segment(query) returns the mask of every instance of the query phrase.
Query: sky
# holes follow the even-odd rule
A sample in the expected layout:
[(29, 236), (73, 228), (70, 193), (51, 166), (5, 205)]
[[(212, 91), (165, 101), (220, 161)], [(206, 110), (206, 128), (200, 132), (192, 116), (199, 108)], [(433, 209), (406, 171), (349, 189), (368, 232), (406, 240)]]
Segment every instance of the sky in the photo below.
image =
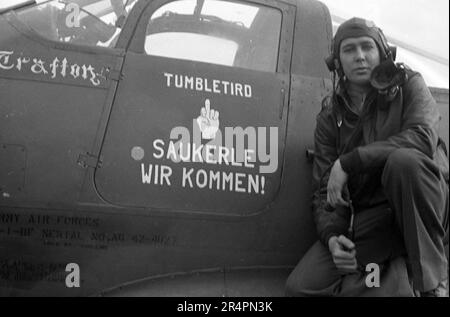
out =
[[(389, 39), (393, 40), (399, 48), (397, 61), (405, 63), (415, 70), (421, 72), (429, 86), (444, 88), (449, 88), (449, 0), (319, 0), (329, 7), (335, 27), (343, 20), (356, 16), (363, 17), (371, 20), (381, 28)], [(25, 0), (0, 0), (0, 8), (5, 7)], [(403, 46), (399, 44), (407, 44)]]
[[(449, 88), (449, 0), (319, 0), (328, 6), (334, 22), (339, 22), (354, 17), (361, 17), (371, 20), (382, 29), (385, 34), (399, 46), (397, 61), (403, 62), (412, 68), (422, 73), (428, 85), (434, 87)], [(417, 54), (418, 51), (434, 58), (426, 58), (421, 54)], [(402, 47), (399, 43), (406, 43), (408, 47)]]

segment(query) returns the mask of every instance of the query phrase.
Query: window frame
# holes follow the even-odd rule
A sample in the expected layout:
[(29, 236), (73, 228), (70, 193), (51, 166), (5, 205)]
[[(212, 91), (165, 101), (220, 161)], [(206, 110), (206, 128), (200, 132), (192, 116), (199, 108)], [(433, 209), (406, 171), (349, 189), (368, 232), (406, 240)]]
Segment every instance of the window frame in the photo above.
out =
[[(247, 2), (253, 4), (280, 10), (281, 16), (281, 23), (278, 54), (276, 69), (276, 73), (290, 73), (290, 64), (292, 52), (293, 36), (293, 27), (295, 15), (295, 7), (282, 2), (271, 0), (241, 0), (239, 1), (227, 0), (222, 1), (243, 3)], [(151, 17), (160, 7), (176, 0), (157, 0), (148, 2), (138, 21), (134, 35), (130, 42), (128, 49), (131, 52), (148, 56), (153, 58), (153, 55), (147, 55), (145, 51), (145, 44), (147, 27)], [(212, 65), (226, 67), (245, 69), (251, 71), (258, 71), (258, 70), (233, 66), (226, 66), (210, 63)], [(196, 61), (184, 60), (187, 62), (198, 62)]]
[[(139, 8), (135, 8), (140, 4), (143, 5), (143, 4), (147, 5), (146, 0), (138, 0), (130, 12), (126, 21), (119, 35), (115, 47), (110, 47), (96, 46), (84, 44), (79, 44), (54, 40), (42, 34), (36, 30), (20, 17), (16, 11), (10, 11), (4, 14), (4, 16), (9, 23), (15, 27), (17, 31), (34, 41), (51, 48), (65, 50), (95, 54), (97, 53), (102, 54), (120, 56), (124, 56), (126, 47), (130, 41), (138, 19), (139, 19)], [(54, 0), (48, 0), (43, 2), (23, 7), (23, 9), (27, 9), (53, 1)]]

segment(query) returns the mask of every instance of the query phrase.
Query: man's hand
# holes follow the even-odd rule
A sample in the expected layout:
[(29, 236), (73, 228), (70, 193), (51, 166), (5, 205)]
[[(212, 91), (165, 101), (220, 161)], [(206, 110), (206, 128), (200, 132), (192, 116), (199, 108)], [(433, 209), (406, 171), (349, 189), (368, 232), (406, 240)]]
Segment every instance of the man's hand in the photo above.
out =
[(348, 208), (349, 203), (344, 200), (342, 196), (343, 189), (347, 182), (348, 178), (348, 174), (343, 170), (339, 159), (335, 161), (335, 162), (331, 170), (327, 186), (327, 201), (334, 209), (338, 205), (347, 206)]
[(334, 236), (330, 238), (328, 242), (328, 246), (332, 256), (334, 262), (339, 272), (346, 274), (353, 273), (357, 272), (357, 267), (356, 252), (354, 243), (345, 236), (342, 235), (338, 237)]

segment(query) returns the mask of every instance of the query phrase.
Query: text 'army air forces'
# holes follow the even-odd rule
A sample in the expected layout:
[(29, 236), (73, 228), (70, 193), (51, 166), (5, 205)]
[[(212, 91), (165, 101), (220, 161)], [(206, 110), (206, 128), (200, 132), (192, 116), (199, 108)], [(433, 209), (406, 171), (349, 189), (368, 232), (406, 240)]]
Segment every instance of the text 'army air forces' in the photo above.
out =
[[(198, 116), (194, 115), (192, 122), (192, 130), (182, 126), (178, 126), (171, 129), (169, 142), (162, 139), (155, 139), (152, 144), (152, 160), (169, 160), (175, 164), (192, 163), (198, 163), (200, 168), (182, 167), (179, 175), (172, 177), (174, 173), (173, 165), (158, 164), (141, 162), (140, 167), (141, 180), (143, 184), (163, 186), (180, 186), (184, 188), (193, 188), (242, 193), (264, 195), (266, 191), (266, 176), (277, 171), (278, 167), (278, 127), (226, 127), (220, 130), (220, 112), (211, 108), (211, 99), (205, 99)], [(167, 73), (163, 73), (166, 87), (210, 92), (220, 94), (226, 94), (244, 98), (252, 98), (252, 89), (251, 85), (218, 80), (209, 80), (204, 78)], [(134, 146), (131, 150), (131, 157), (137, 161), (143, 161), (146, 151), (140, 146)], [(211, 168), (215, 166), (225, 167), (226, 171), (222, 170), (206, 169), (207, 166)], [(238, 167), (240, 171), (232, 171)], [(180, 183), (174, 184), (174, 179)], [(245, 174), (242, 169), (248, 170)]]

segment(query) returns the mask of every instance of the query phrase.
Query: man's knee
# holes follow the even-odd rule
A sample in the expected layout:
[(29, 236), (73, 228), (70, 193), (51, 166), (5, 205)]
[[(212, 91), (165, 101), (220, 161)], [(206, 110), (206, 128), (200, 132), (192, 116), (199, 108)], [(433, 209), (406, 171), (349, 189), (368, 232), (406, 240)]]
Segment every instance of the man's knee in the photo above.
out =
[(386, 162), (383, 173), (383, 182), (387, 181), (388, 178), (394, 176), (407, 177), (412, 180), (415, 176), (419, 175), (424, 166), (423, 162), (426, 158), (424, 154), (414, 149), (410, 149), (402, 148), (394, 151), (390, 154)]
[(409, 171), (415, 171), (419, 167), (424, 155), (418, 151), (419, 150), (402, 148), (403, 149), (398, 149), (392, 152), (389, 156), (386, 163), (385, 168), (390, 168), (394, 170)]
[(289, 276), (286, 283), (285, 288), (285, 295), (289, 297), (302, 296), (303, 292), (303, 286), (300, 284), (302, 283), (298, 276), (294, 276), (292, 272)]
[(287, 280), (286, 285), (286, 296), (327, 296), (331, 295), (333, 289), (332, 285), (339, 279), (339, 275), (332, 260), (331, 255), (328, 250), (320, 242), (316, 242), (304, 256), (290, 275)]
[(301, 260), (294, 270), (289, 276), (287, 280), (285, 288), (286, 296), (292, 297), (297, 296), (306, 296), (307, 290), (311, 288), (311, 285), (307, 285), (308, 281), (305, 278), (305, 272), (309, 269), (306, 264), (304, 260)]

